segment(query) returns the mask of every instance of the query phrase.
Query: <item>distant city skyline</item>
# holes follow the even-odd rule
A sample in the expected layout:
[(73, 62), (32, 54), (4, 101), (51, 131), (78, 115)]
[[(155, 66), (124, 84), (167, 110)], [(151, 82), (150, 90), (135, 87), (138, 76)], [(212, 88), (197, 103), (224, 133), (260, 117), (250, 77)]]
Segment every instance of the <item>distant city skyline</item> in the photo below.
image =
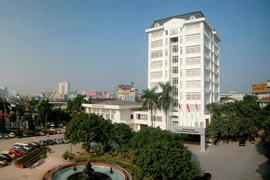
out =
[(112, 86), (134, 82), (134, 86), (140, 91), (147, 88), (147, 50), (147, 35), (144, 30), (155, 20), (163, 18), (196, 11), (202, 11), (218, 32), (222, 40), (220, 55), (220, 75), (221, 92), (227, 92), (233, 90), (240, 92), (251, 92), (251, 84), (266, 82), (270, 77), (269, 69), (270, 65), (269, 57), (270, 37), (267, 32), (270, 27), (266, 20), (270, 18), (269, 8), (270, 2), (266, 0), (252, 1), (241, 0), (233, 1), (218, 1), (210, 0), (206, 2), (198, 0), (190, 1), (181, 1), (173, 0), (168, 3), (161, 1), (126, 1), (122, 0), (110, 1), (86, 1), (82, 0), (76, 1), (63, 0), (53, 1), (15, 0), (11, 1), (0, 1), (0, 61), (1, 65), (0, 78), (0, 86), (8, 87), (8, 91), (17, 90), (21, 95), (52, 91), (58, 91), (58, 83), (62, 81), (69, 81), (71, 85), (71, 90), (80, 89), (94, 89), (98, 91), (112, 91)]

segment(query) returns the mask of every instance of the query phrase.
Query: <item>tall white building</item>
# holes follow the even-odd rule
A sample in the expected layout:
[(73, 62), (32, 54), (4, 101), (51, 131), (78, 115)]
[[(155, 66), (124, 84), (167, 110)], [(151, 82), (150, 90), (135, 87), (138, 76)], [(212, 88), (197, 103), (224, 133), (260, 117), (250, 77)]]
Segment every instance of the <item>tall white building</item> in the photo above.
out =
[(70, 91), (70, 83), (68, 82), (63, 82), (59, 83), (59, 93), (66, 94), (68, 94)]
[[(158, 85), (159, 82), (165, 82), (169, 81), (174, 87), (172, 92), (173, 102), (169, 112), (167, 123), (164, 112), (157, 111), (155, 115), (163, 118), (155, 125), (165, 129), (177, 131), (177, 127), (184, 131), (182, 127), (205, 128), (210, 121), (210, 115), (205, 106), (210, 103), (219, 101), (220, 91), (220, 66), (219, 44), (221, 40), (214, 29), (203, 14), (202, 12), (193, 12), (154, 21), (150, 28), (145, 30), (148, 34), (148, 88), (150, 89)], [(194, 131), (194, 129), (188, 131)]]
[(0, 87), (0, 97), (5, 97), (9, 95), (8, 88), (6, 87)]

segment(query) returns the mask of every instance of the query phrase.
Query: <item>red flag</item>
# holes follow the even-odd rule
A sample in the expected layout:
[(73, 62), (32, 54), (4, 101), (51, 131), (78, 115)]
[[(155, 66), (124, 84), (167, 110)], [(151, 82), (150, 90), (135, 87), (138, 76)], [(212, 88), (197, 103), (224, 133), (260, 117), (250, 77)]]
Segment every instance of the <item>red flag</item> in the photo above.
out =
[(181, 104), (178, 105), (179, 109), (181, 109)]
[(198, 105), (196, 103), (196, 108), (198, 112), (199, 110)]
[(188, 103), (187, 106), (188, 112), (190, 112), (190, 109)]

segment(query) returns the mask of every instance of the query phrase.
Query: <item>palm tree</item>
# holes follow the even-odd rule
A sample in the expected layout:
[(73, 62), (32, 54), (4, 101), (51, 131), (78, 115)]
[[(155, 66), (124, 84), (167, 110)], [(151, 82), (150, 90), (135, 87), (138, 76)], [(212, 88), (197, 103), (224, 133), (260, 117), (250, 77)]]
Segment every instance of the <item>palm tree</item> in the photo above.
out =
[(38, 109), (40, 110), (40, 114), (44, 116), (45, 116), (45, 128), (47, 128), (48, 124), (47, 126), (47, 121), (48, 117), (52, 112), (53, 108), (53, 104), (50, 103), (49, 100), (42, 100), (39, 105)]
[(5, 115), (8, 116), (10, 109), (10, 104), (6, 99), (0, 98), (0, 110), (2, 115), (1, 122), (2, 120), (1, 125), (1, 131), (5, 131)]
[(157, 106), (158, 94), (154, 91), (156, 91), (157, 87), (153, 87), (155, 88), (149, 89), (147, 87), (147, 89), (143, 91), (143, 94), (141, 98), (143, 103), (143, 107), (148, 109), (149, 111), (150, 109), (150, 116), (151, 122), (151, 126), (153, 126), (153, 109), (156, 104)]
[(71, 101), (69, 101), (67, 107), (68, 105), (68, 109), (72, 112), (72, 114), (78, 113), (82, 111), (82, 105), (83, 103), (87, 103), (87, 100), (85, 100), (86, 95), (85, 97), (85, 95), (81, 95), (79, 94), (78, 96)]
[(160, 88), (161, 86), (162, 92), (160, 93), (158, 93), (158, 106), (157, 106), (159, 110), (163, 110), (165, 112), (166, 120), (166, 129), (168, 129), (168, 111), (172, 102), (172, 97), (170, 95), (173, 89), (173, 88), (170, 83), (171, 82), (166, 82), (165, 84), (163, 83), (159, 83)]

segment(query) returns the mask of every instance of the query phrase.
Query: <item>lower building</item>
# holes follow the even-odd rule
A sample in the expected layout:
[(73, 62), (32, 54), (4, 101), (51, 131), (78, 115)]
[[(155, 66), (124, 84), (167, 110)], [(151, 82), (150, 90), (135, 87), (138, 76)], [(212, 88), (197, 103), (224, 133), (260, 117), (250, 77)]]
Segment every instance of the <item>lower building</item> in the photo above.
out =
[[(156, 127), (160, 127), (162, 129), (166, 129), (166, 120), (164, 116), (160, 116), (154, 112), (152, 119), (153, 121), (150, 120), (150, 111), (142, 111), (142, 104), (136, 102), (116, 100), (108, 100), (106, 101), (98, 102), (94, 104), (82, 104), (82, 106), (85, 110), (86, 113), (93, 113), (101, 116), (105, 119), (110, 119), (114, 123), (124, 123), (130, 126), (134, 131), (138, 131), (144, 128), (152, 126)], [(205, 127), (186, 127), (177, 126), (171, 131), (184, 135), (188, 135), (195, 136), (199, 139), (201, 147), (201, 151), (205, 151)]]
[(259, 99), (266, 97), (270, 97), (270, 83), (268, 79), (268, 82), (257, 84), (253, 84), (252, 87), (252, 95), (256, 95)]

